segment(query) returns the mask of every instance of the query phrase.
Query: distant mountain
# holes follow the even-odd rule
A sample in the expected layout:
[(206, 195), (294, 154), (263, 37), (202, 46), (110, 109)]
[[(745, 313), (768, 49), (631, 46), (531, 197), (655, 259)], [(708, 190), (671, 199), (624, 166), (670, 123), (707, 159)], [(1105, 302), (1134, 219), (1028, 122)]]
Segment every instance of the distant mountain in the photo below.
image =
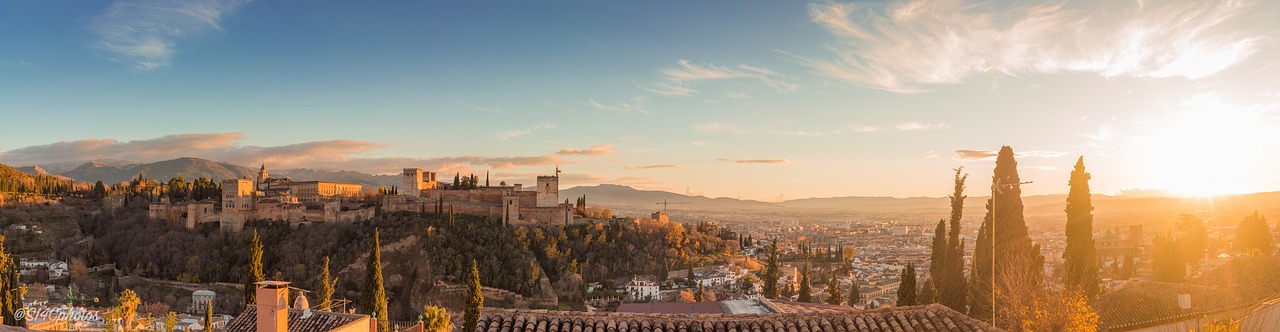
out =
[(64, 180), (68, 180), (72, 178), (64, 176), (50, 173), (42, 167), (38, 166), (27, 166), (23, 167), (17, 167), (16, 170), (20, 171), (27, 174), (34, 175), (47, 175)]
[(85, 160), (43, 163), (35, 165), (30, 165), (23, 167), (19, 167), (19, 169), (24, 169), (28, 167), (35, 168), (41, 168), (51, 174), (59, 174), (68, 172), (77, 168), (87, 163), (95, 163), (100, 165), (120, 167), (135, 164), (139, 164), (135, 162), (112, 159), (99, 159), (95, 160)]
[(639, 190), (627, 186), (607, 184), (592, 186), (579, 186), (559, 191), (561, 198), (571, 199), (586, 195), (588, 204), (594, 205), (621, 206), (654, 206), (658, 203), (665, 201), (672, 203), (671, 209), (679, 209), (719, 210), (730, 209), (776, 209), (781, 207), (774, 204), (765, 202), (721, 197), (717, 198), (710, 198), (703, 196), (691, 196), (663, 191)]
[(273, 177), (288, 177), (296, 181), (305, 181), (312, 180), (331, 181), (348, 182), (361, 184), (367, 188), (376, 188), (380, 186), (392, 187), (400, 185), (401, 177), (398, 175), (374, 175), (352, 171), (331, 171), (308, 169), (288, 169), (276, 171), (268, 168), (268, 173)]
[(186, 157), (144, 164), (136, 164), (114, 165), (104, 162), (89, 162), (69, 171), (58, 174), (85, 182), (93, 182), (101, 180), (105, 183), (112, 184), (127, 181), (141, 174), (146, 177), (163, 181), (180, 176), (188, 180), (203, 177), (218, 180), (244, 177), (249, 178), (256, 176), (256, 169), (232, 164), (212, 161), (198, 158)]

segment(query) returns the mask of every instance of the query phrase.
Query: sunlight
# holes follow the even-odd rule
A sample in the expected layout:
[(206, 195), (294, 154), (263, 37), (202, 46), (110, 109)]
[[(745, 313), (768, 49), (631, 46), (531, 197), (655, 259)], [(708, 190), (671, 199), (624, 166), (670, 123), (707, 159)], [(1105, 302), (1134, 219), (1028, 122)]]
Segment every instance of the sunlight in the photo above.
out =
[(1251, 192), (1261, 190), (1258, 179), (1267, 173), (1263, 166), (1268, 164), (1265, 152), (1275, 147), (1275, 127), (1262, 111), (1243, 109), (1221, 102), (1216, 95), (1201, 95), (1183, 102), (1188, 111), (1169, 114), (1165, 119), (1158, 119), (1146, 124), (1147, 131), (1135, 139), (1134, 154), (1151, 185), (1187, 196), (1204, 197)]

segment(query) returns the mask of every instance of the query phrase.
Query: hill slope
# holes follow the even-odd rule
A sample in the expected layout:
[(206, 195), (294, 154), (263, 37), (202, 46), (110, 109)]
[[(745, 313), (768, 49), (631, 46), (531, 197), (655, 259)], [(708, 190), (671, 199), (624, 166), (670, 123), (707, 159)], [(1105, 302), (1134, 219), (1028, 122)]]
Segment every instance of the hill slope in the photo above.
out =
[(256, 170), (252, 168), (225, 163), (216, 162), (204, 159), (185, 157), (175, 159), (143, 164), (131, 164), (115, 166), (104, 163), (94, 162), (86, 163), (74, 169), (61, 174), (79, 181), (92, 182), (100, 180), (105, 183), (112, 184), (127, 181), (141, 174), (146, 177), (163, 181), (180, 176), (189, 180), (201, 177), (210, 178), (217, 180), (256, 176)]
[(780, 207), (775, 204), (751, 200), (743, 200), (722, 197), (716, 198), (710, 198), (703, 196), (691, 196), (663, 191), (639, 190), (627, 186), (607, 184), (592, 186), (580, 186), (559, 191), (561, 197), (571, 199), (586, 195), (588, 204), (594, 205), (621, 206), (654, 206), (660, 202), (666, 201), (677, 204), (680, 209), (711, 209), (715, 210), (730, 209), (775, 209)]

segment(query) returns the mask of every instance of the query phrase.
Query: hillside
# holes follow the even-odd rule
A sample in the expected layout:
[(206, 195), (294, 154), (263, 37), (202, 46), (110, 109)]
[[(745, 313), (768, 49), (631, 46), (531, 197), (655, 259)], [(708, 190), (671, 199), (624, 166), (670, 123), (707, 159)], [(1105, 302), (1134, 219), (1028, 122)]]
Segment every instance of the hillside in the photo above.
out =
[(201, 177), (210, 178), (217, 180), (245, 177), (251, 177), (256, 174), (256, 170), (252, 168), (196, 158), (186, 157), (144, 164), (135, 164), (115, 165), (99, 162), (89, 162), (67, 172), (60, 174), (84, 182), (94, 182), (100, 180), (105, 183), (112, 184), (127, 181), (142, 174), (146, 177), (163, 181), (180, 176), (189, 180)]
[(653, 206), (660, 202), (667, 201), (677, 205), (682, 209), (718, 210), (731, 209), (775, 209), (780, 207), (771, 203), (722, 197), (716, 198), (710, 198), (703, 196), (692, 196), (662, 191), (640, 190), (620, 185), (603, 184), (594, 186), (579, 186), (560, 191), (560, 197), (572, 199), (586, 195), (588, 203), (594, 205), (639, 207), (640, 206)]
[(276, 171), (268, 169), (268, 171), (272, 176), (277, 177), (285, 176), (297, 180), (314, 180), (333, 181), (357, 183), (369, 188), (376, 188), (380, 186), (384, 186), (388, 187), (400, 185), (401, 177), (397, 175), (374, 175), (352, 171), (331, 171), (308, 169), (288, 169)]

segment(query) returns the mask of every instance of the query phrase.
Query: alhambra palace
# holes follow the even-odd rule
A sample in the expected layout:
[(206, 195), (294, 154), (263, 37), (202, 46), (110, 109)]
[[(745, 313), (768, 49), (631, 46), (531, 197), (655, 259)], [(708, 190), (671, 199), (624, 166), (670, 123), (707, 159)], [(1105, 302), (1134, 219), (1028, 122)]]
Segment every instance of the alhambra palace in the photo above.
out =
[(217, 223), (222, 231), (239, 232), (249, 220), (269, 220), (293, 224), (322, 223), (348, 223), (371, 219), (380, 211), (384, 213), (401, 211), (469, 214), (498, 218), (505, 224), (530, 224), (563, 225), (572, 224), (585, 204), (585, 198), (574, 204), (559, 199), (559, 175), (538, 176), (535, 188), (527, 188), (520, 184), (513, 185), (456, 187), (438, 182), (436, 172), (429, 172), (419, 168), (405, 168), (401, 174), (401, 185), (395, 194), (384, 195), (379, 203), (366, 199), (362, 184), (331, 181), (296, 181), (291, 178), (271, 178), (264, 164), (254, 179), (226, 179), (221, 182), (221, 204), (209, 200), (194, 202), (172, 203), (166, 197), (149, 206), (149, 218), (176, 222), (184, 222), (187, 228), (195, 228), (202, 224)]

